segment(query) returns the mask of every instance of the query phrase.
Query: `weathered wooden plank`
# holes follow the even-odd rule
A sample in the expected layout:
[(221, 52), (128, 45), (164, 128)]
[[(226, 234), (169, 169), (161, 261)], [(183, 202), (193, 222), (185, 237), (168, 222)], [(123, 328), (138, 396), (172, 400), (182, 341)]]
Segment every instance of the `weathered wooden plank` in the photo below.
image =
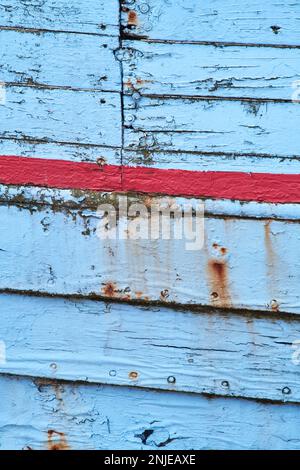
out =
[(27, 138), (68, 143), (77, 143), (113, 146), (121, 146), (121, 110), (120, 97), (119, 93), (77, 91), (71, 90), (53, 89), (25, 86), (7, 86), (6, 91), (6, 102), (0, 106), (0, 136), (8, 138)]
[[(241, 215), (247, 213), (247, 206), (236, 205), (234, 209), (236, 216), (231, 218), (208, 215), (204, 221), (205, 245), (197, 251), (190, 250), (188, 236), (184, 231), (181, 240), (146, 239), (99, 239), (96, 229), (104, 225), (96, 211), (97, 206), (103, 203), (111, 203), (111, 209), (119, 207), (119, 200), (116, 194), (95, 194), (91, 197), (93, 208), (81, 207), (88, 195), (80, 191), (71, 192), (78, 201), (75, 209), (65, 209), (60, 199), (52, 201), (52, 208), (33, 201), (26, 203), (21, 188), (12, 199), (10, 206), (2, 205), (0, 212), (3, 222), (0, 228), (2, 274), (0, 280), (0, 289), (30, 290), (61, 294), (98, 295), (127, 300), (139, 299), (181, 304), (208, 305), (225, 308), (252, 309), (288, 312), (299, 314), (299, 265), (295, 260), (300, 234), (299, 216), (296, 205), (291, 205), (290, 210), (297, 221), (265, 219), (242, 219)], [(147, 195), (129, 199), (129, 208), (133, 202), (141, 202), (148, 207), (152, 204), (165, 205), (167, 199), (151, 198)], [(169, 198), (168, 203), (176, 203), (182, 208), (188, 201), (183, 198)], [(39, 199), (43, 202), (43, 191), (38, 189)], [(250, 204), (251, 215), (255, 214), (255, 206)], [(272, 206), (267, 206), (266, 214), (272, 213)], [(188, 200), (195, 208), (198, 200)], [(201, 242), (201, 229), (195, 239)], [(120, 227), (127, 220), (122, 217)], [(48, 190), (48, 201), (52, 199)], [(171, 218), (171, 228), (175, 222)]]
[(11, 156), (18, 155), (19, 157), (23, 157), (53, 160), (62, 160), (78, 162), (91, 162), (96, 163), (99, 159), (104, 159), (108, 164), (119, 165), (121, 164), (121, 150), (117, 148), (112, 148), (94, 145), (69, 144), (62, 144), (36, 140), (24, 139), (10, 139), (0, 138), (0, 155), (6, 155)]
[(120, 91), (120, 67), (114, 56), (114, 50), (118, 48), (118, 38), (112, 37), (111, 38), (77, 34), (71, 34), (47, 32), (26, 33), (17, 31), (0, 31), (0, 39), (2, 51), (0, 69), (0, 78), (2, 82), (27, 83), (31, 84), (94, 89), (114, 91)]
[(296, 354), (292, 344), (300, 339), (300, 324), (298, 320), (259, 318), (222, 313), (178, 311), (161, 307), (138, 307), (132, 305), (95, 301), (45, 297), (27, 297), (23, 295), (9, 295), (1, 294), (0, 299), (1, 320), (0, 325), (0, 339), (6, 344), (6, 363), (0, 365), (0, 371), (4, 373), (87, 382), (209, 394), (295, 402), (300, 402), (299, 367), (292, 359)]
[(118, 36), (119, 32), (119, 4), (117, 0), (107, 2), (106, 0), (90, 0), (84, 3), (80, 0), (72, 0), (72, 2), (65, 0), (49, 0), (45, 1), (37, 0), (33, 2), (26, 0), (15, 0), (12, 4), (11, 0), (2, 0), (0, 6), (1, 26), (12, 27), (18, 27), (38, 29), (45, 29), (63, 31), (73, 31), (87, 33), (94, 33)]
[(1, 449), (31, 449), (35, 450), (100, 449), (111, 450), (118, 449), (171, 450), (250, 449), (295, 450), (300, 448), (299, 427), (300, 419), (299, 406), (258, 403), (251, 401), (232, 399), (210, 399), (200, 396), (188, 394), (161, 393), (115, 387), (61, 383), (1, 376), (0, 397), (4, 407), (0, 417), (0, 435)]
[(146, 4), (143, 0), (137, 0), (133, 2), (124, 2), (127, 7), (123, 14), (123, 25), (127, 33), (154, 39), (185, 41), (240, 42), (262, 44), (279, 44), (300, 45), (300, 5), (292, 0), (281, 2), (270, 0), (263, 3), (258, 0), (247, 0), (242, 3), (238, 0), (211, 0), (207, 2), (200, 2), (196, 0), (190, 0), (187, 4), (186, 0), (148, 0)]
[[(106, 202), (113, 201), (121, 195), (117, 193), (113, 195), (112, 194), (89, 191), (80, 191), (55, 189), (28, 185), (22, 186), (5, 185), (0, 184), (0, 201), (1, 205), (11, 205), (32, 206), (57, 207), (63, 211), (65, 208), (97, 210), (99, 202), (103, 202), (103, 195)], [(202, 199), (205, 203), (205, 215), (209, 216), (213, 215), (218, 216), (237, 218), (267, 219), (274, 220), (298, 221), (300, 217), (300, 204), (283, 204), (263, 203), (213, 199)], [(133, 194), (129, 194), (128, 199), (129, 203), (136, 202), (137, 198)], [(187, 201), (183, 198), (176, 198), (177, 203), (180, 204)]]
[(144, 97), (136, 93), (131, 97), (125, 97), (125, 118), (126, 122), (125, 137), (125, 146), (139, 149), (189, 151), (265, 154), (284, 156), (290, 156), (299, 155), (299, 146), (296, 138), (300, 120), (300, 105), (293, 103), (280, 103), (253, 101), (196, 99), (192, 98)]
[[(192, 171), (208, 171), (233, 172), (240, 172), (251, 173), (256, 172), (260, 173), (287, 174), (300, 174), (300, 161), (299, 157), (289, 158), (276, 155), (272, 156), (262, 155), (257, 156), (249, 154), (228, 153), (190, 152), (162, 151), (149, 148), (150, 149), (132, 150), (123, 150), (123, 161), (124, 165), (163, 169), (172, 169)], [(0, 150), (1, 148), (1, 139), (0, 141)]]
[(154, 43), (150, 43), (139, 41), (124, 41), (122, 46), (127, 48), (126, 55), (123, 63), (125, 91), (130, 92), (137, 89), (140, 93), (203, 96), (244, 97), (258, 98), (281, 99), (291, 100), (295, 92), (296, 80), (300, 80), (300, 49), (286, 49), (263, 47), (245, 47), (235, 46), (225, 47), (209, 45)]

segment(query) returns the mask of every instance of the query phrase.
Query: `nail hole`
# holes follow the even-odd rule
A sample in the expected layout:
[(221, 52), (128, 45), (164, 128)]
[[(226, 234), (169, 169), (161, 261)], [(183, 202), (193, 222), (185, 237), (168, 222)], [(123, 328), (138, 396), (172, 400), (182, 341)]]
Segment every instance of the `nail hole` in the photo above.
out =
[(176, 383), (176, 378), (173, 376), (169, 376), (167, 380), (169, 382), (167, 383), (174, 384)]

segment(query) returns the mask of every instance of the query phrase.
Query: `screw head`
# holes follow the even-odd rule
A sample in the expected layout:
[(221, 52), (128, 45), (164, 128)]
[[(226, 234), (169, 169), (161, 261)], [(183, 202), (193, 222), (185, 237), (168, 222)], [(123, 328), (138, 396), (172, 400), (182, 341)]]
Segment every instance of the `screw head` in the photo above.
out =
[(169, 376), (167, 380), (169, 384), (175, 384), (176, 382), (176, 378), (173, 376)]
[(145, 13), (149, 12), (150, 9), (149, 4), (148, 6), (145, 2), (143, 5), (142, 3), (139, 7), (140, 12), (144, 14), (147, 14)]

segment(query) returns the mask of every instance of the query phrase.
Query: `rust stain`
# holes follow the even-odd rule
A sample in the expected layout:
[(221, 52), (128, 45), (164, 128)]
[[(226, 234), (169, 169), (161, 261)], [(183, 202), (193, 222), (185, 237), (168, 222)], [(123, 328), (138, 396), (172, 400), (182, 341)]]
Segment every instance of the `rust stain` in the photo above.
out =
[(272, 241), (271, 222), (270, 220), (264, 224), (264, 240), (266, 253), (267, 275), (267, 280), (270, 293), (270, 297), (274, 299), (268, 304), (269, 308), (274, 312), (279, 312), (279, 303), (274, 298), (276, 295), (276, 282), (277, 284), (275, 268), (276, 267), (277, 255), (274, 249)]
[(137, 91), (144, 87), (148, 86), (146, 85), (153, 82), (153, 80), (146, 80), (138, 78), (134, 82), (130, 79), (124, 82), (124, 86), (134, 91)]
[(129, 373), (129, 378), (132, 380), (137, 380), (138, 378), (138, 374), (139, 376), (138, 372), (134, 371), (133, 371)]
[(213, 305), (220, 307), (225, 307), (227, 308), (231, 306), (231, 298), (228, 285), (228, 267), (226, 261), (224, 260), (213, 259), (208, 261), (208, 271), (209, 281), (212, 289), (211, 298)]
[(226, 255), (228, 251), (227, 248), (223, 247), (216, 243), (213, 243), (212, 247), (216, 250), (218, 250), (221, 255), (224, 256)]
[(144, 296), (143, 292), (141, 291), (136, 291), (135, 293), (135, 297), (138, 301), (139, 300), (149, 301), (149, 297), (148, 296)]
[(121, 299), (126, 301), (131, 299), (131, 295), (127, 292), (131, 291), (128, 288), (124, 290), (118, 289), (116, 283), (110, 281), (104, 284), (101, 290), (102, 294), (106, 297), (113, 298)]
[(137, 13), (133, 10), (129, 10), (128, 13), (128, 26), (138, 26), (139, 22)]
[(117, 288), (116, 284), (112, 282), (108, 282), (107, 284), (106, 282), (102, 288), (102, 293), (107, 297), (116, 297), (117, 292)]
[(267, 260), (268, 264), (271, 268), (274, 263), (275, 255), (272, 244), (271, 235), (271, 229), (270, 224), (271, 226), (271, 221), (267, 221), (264, 226), (265, 238), (265, 244), (267, 256)]
[(48, 430), (47, 434), (48, 434), (47, 446), (48, 450), (55, 451), (63, 451), (70, 450), (70, 446), (68, 444), (64, 433), (55, 431), (56, 430)]

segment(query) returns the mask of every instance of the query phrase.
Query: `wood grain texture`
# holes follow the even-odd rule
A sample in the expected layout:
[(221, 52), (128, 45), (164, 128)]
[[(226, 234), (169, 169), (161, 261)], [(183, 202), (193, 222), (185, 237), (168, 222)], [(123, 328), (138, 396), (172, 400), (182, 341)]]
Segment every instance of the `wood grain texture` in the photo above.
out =
[[(123, 24), (127, 33), (154, 39), (177, 41), (210, 41), (264, 44), (279, 44), (300, 45), (300, 36), (299, 20), (300, 5), (292, 0), (282, 2), (271, 0), (263, 3), (258, 0), (247, 0), (242, 3), (238, 0), (211, 0), (207, 2), (200, 2), (196, 0), (191, 0), (187, 4), (186, 0), (149, 0), (145, 4), (144, 0), (138, 0), (133, 4), (127, 4), (129, 11), (123, 12)], [(136, 15), (129, 12), (134, 11)]]
[(0, 419), (1, 450), (9, 449), (26, 450), (98, 449), (109, 450), (119, 449), (130, 450), (163, 450), (260, 449), (284, 450), (300, 449), (299, 427), (300, 419), (299, 406), (266, 404), (234, 399), (213, 399), (187, 394), (161, 393), (105, 386), (72, 384), (1, 376), (0, 398), (5, 407)]
[[(168, 151), (164, 151), (148, 148), (149, 149), (131, 150), (123, 149), (123, 163), (127, 166), (138, 166), (151, 168), (168, 169), (177, 169), (191, 171), (227, 171), (251, 173), (256, 172), (261, 173), (284, 174), (300, 174), (300, 158), (296, 157), (292, 158), (275, 155), (274, 156), (263, 154), (258, 155), (231, 153), (198, 152)], [(19, 149), (24, 152), (24, 144), (22, 144)], [(6, 147), (1, 145), (0, 139), (0, 149)]]
[(1, 26), (16, 28), (20, 27), (25, 28), (42, 29), (99, 34), (113, 35), (117, 36), (119, 33), (119, 4), (117, 0), (108, 1), (104, 0), (90, 0), (84, 3), (80, 0), (49, 0), (45, 1), (41, 0), (13, 0), (2, 0), (0, 6)]
[(23, 295), (9, 295), (1, 294), (0, 299), (1, 320), (0, 327), (0, 338), (6, 342), (6, 364), (1, 364), (0, 371), (4, 373), (86, 382), (208, 394), (292, 402), (300, 402), (299, 381), (299, 366), (292, 359), (300, 356), (292, 342), (300, 341), (300, 324), (298, 320), (271, 319), (206, 312), (194, 313), (187, 311), (177, 311), (161, 307), (139, 307), (131, 305), (94, 301), (44, 297), (27, 297)]
[(7, 86), (6, 91), (6, 102), (0, 106), (0, 136), (8, 138), (26, 138), (37, 139), (55, 142), (92, 144), (121, 147), (121, 102), (119, 93), (78, 91), (68, 90), (46, 89), (38, 87), (20, 86)]
[[(208, 215), (204, 221), (205, 246), (198, 251), (189, 251), (185, 236), (180, 240), (98, 239), (97, 230), (101, 224), (101, 215), (97, 213), (97, 206), (106, 202), (117, 208), (119, 201), (115, 194), (97, 194), (92, 198), (93, 208), (79, 206), (88, 197), (85, 193), (73, 191), (73, 197), (78, 200), (77, 209), (67, 209), (58, 201), (49, 207), (24, 200), (21, 192), (16, 194), (10, 205), (2, 205), (0, 211), (3, 223), (0, 228), (2, 274), (0, 280), (1, 289), (31, 290), (65, 295), (69, 294), (98, 295), (110, 298), (129, 300), (159, 301), (168, 304), (206, 305), (225, 308), (269, 311), (271, 315), (277, 311), (299, 314), (299, 264), (295, 258), (300, 235), (299, 223), (295, 221), (264, 219), (242, 219), (239, 206), (235, 208), (237, 216), (231, 218)], [(164, 205), (171, 202), (183, 207), (186, 199), (149, 199), (148, 195), (132, 198), (129, 202)], [(40, 199), (44, 196), (41, 190)], [(120, 221), (121, 228), (124, 221)]]
[(41, 140), (29, 139), (21, 138), (23, 137), (10, 139), (0, 138), (0, 154), (11, 156), (17, 155), (23, 157), (53, 160), (57, 160), (57, 159), (76, 162), (91, 162), (95, 163), (101, 158), (109, 164), (116, 165), (121, 165), (121, 149), (87, 144), (78, 144), (74, 143), (70, 144), (57, 143), (53, 143)]
[(208, 99), (178, 99), (163, 97), (144, 97), (135, 95), (125, 98), (125, 146), (136, 149), (191, 151), (214, 152), (230, 152), (287, 156), (299, 155), (299, 146), (296, 138), (300, 117), (300, 105), (293, 103), (275, 103), (251, 101), (242, 102), (238, 100), (229, 101)]
[(279, 99), (291, 100), (294, 90), (292, 86), (294, 82), (300, 78), (300, 49), (289, 49), (233, 46), (227, 47), (218, 47), (211, 45), (152, 43), (133, 41), (123, 41), (123, 47), (127, 48), (126, 59), (123, 63), (125, 92), (130, 92), (134, 89), (144, 93), (161, 95), (166, 94), (174, 95), (240, 97)]
[(120, 91), (120, 67), (114, 56), (114, 50), (118, 48), (118, 38), (111, 38), (77, 34), (42, 32), (31, 33), (25, 32), (0, 30), (0, 39), (2, 51), (1, 55), (0, 76), (2, 82), (24, 83), (59, 87), (92, 89), (114, 91)]

